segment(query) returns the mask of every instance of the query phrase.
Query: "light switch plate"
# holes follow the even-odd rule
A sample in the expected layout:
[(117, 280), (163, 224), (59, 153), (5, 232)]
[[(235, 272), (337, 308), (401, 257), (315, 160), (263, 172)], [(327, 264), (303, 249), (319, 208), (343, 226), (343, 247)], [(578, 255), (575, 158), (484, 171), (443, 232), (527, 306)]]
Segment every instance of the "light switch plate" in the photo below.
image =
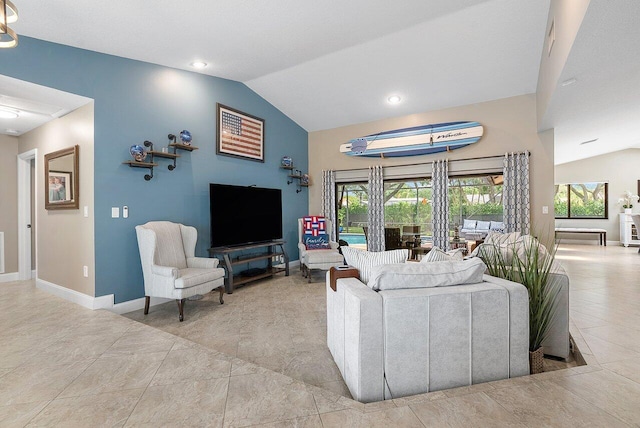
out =
[(543, 206), (542, 208), (542, 212), (543, 214), (547, 214), (549, 213), (549, 209), (548, 206)]
[(112, 207), (111, 210), (111, 217), (114, 218), (119, 218), (120, 214), (119, 213), (119, 207)]
[(88, 206), (84, 206), (84, 212), (83, 214), (85, 218), (89, 216), (89, 213)]
[(122, 213), (123, 218), (128, 218), (129, 214), (129, 211), (128, 206), (123, 206)]

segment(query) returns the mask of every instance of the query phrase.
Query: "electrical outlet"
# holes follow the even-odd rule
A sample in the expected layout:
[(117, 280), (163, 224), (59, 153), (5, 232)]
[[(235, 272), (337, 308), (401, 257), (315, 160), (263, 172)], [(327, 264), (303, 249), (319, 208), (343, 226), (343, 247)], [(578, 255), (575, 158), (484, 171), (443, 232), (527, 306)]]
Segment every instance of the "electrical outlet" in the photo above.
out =
[(83, 266), (83, 275), (84, 277), (88, 277), (88, 266)]
[(119, 218), (120, 214), (119, 211), (119, 207), (112, 207), (111, 210), (111, 217), (114, 218)]
[(543, 206), (542, 208), (542, 212), (543, 214), (547, 214), (549, 213), (549, 209), (548, 206)]

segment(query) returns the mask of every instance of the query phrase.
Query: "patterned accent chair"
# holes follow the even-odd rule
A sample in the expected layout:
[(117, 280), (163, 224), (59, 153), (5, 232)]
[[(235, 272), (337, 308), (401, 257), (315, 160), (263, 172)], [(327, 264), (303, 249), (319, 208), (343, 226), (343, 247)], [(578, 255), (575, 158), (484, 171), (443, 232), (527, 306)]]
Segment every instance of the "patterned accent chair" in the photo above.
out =
[(164, 298), (175, 299), (178, 305), (179, 313), (179, 321), (183, 321), (183, 310), (186, 299), (192, 296), (207, 293), (215, 289), (220, 290), (219, 302), (223, 305), (224, 283), (225, 270), (218, 267), (219, 259), (195, 257), (195, 249), (197, 238), (197, 230), (193, 227), (166, 221), (155, 221), (134, 227), (136, 231), (144, 280), (145, 294), (145, 304), (144, 315), (148, 314), (151, 296)]
[[(344, 265), (344, 259), (342, 255), (338, 250), (339, 246), (337, 242), (331, 241), (329, 243), (332, 249), (318, 249), (308, 250), (305, 245), (303, 239), (304, 231), (303, 218), (298, 218), (298, 234), (299, 242), (298, 242), (300, 266), (303, 275), (310, 283), (312, 278), (311, 272), (313, 269), (324, 270)], [(325, 219), (326, 229), (331, 230), (332, 225), (331, 221)]]

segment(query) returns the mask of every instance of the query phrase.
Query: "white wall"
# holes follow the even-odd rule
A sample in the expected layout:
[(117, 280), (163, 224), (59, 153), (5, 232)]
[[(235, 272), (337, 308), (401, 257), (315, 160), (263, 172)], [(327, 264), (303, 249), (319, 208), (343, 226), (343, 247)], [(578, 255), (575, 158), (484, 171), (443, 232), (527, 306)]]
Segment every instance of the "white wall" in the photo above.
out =
[(18, 271), (18, 240), (17, 231), (18, 227), (17, 198), (17, 160), (19, 141), (17, 137), (5, 135), (0, 135), (0, 176), (2, 180), (2, 186), (0, 186), (0, 231), (4, 232), (5, 269), (5, 273), (14, 273)]
[[(628, 149), (555, 166), (555, 180), (556, 184), (587, 182), (608, 182), (608, 219), (599, 220), (585, 219), (559, 219), (555, 221), (557, 227), (586, 227), (603, 228), (607, 230), (607, 241), (619, 241), (619, 215), (623, 210), (617, 202), (624, 192), (628, 190), (634, 194), (638, 193), (638, 181), (640, 177), (639, 167), (640, 163), (640, 149)], [(640, 203), (634, 203), (633, 213), (640, 213)], [(585, 236), (581, 238), (592, 243), (596, 242), (595, 237)], [(579, 235), (575, 238), (580, 239)]]
[[(39, 279), (91, 296), (95, 296), (94, 209), (94, 104), (93, 102), (19, 137), (20, 152), (38, 148), (38, 168), (36, 172), (36, 192), (38, 197), (36, 214), (37, 252), (37, 270)], [(79, 144), (79, 198), (80, 208), (67, 210), (44, 210), (44, 155), (62, 149), (71, 147)], [(88, 266), (89, 278), (83, 277), (83, 266)], [(88, 206), (89, 215), (86, 219), (83, 215), (83, 206)]]
[[(545, 35), (545, 39), (539, 71), (536, 96), (537, 100), (537, 116), (538, 124), (542, 123), (543, 119), (557, 86), (559, 79), (591, 0), (552, 0), (551, 2)], [(549, 55), (549, 47), (547, 38), (552, 22), (554, 22), (555, 42)]]

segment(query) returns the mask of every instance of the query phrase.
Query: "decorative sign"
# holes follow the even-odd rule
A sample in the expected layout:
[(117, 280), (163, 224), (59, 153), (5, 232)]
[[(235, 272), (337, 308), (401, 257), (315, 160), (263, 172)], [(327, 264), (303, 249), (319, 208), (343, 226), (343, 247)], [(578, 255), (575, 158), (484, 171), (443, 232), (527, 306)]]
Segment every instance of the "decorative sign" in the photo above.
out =
[(264, 120), (225, 106), (217, 103), (217, 142), (216, 153), (222, 155), (232, 156), (257, 161), (264, 162)]
[(350, 156), (375, 157), (397, 157), (423, 155), (437, 153), (461, 148), (477, 142), (483, 136), (483, 127), (477, 122), (449, 122), (388, 131), (354, 139), (340, 146), (340, 152)]

